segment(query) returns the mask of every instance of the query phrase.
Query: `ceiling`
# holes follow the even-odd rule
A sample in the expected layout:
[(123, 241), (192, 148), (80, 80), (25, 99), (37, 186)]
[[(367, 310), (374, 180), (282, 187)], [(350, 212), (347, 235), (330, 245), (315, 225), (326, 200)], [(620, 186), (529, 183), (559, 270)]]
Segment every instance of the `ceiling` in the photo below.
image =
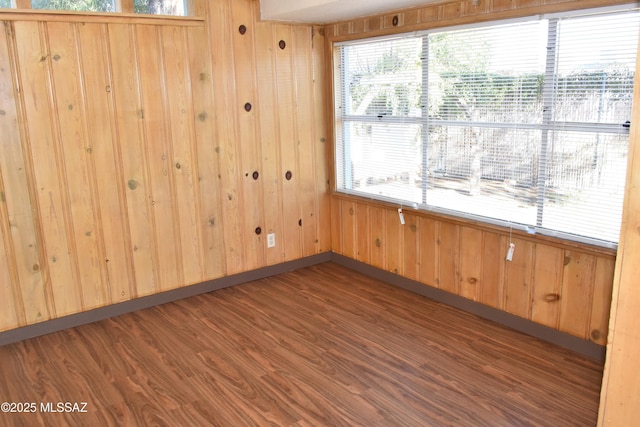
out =
[(262, 20), (271, 20), (306, 23), (318, 23), (322, 24), (352, 19), (358, 17), (405, 8), (434, 3), (441, 0), (260, 0), (261, 16)]

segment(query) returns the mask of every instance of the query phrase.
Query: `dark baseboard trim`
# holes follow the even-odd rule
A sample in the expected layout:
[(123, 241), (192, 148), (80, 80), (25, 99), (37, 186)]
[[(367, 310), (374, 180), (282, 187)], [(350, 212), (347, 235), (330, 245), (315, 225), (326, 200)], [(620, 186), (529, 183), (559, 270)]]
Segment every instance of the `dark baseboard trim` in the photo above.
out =
[(557, 330), (488, 306), (467, 299), (378, 268), (338, 254), (331, 253), (331, 261), (358, 272), (375, 278), (385, 282), (413, 292), (492, 321), (518, 331), (565, 348), (604, 363), (606, 348), (602, 346)]
[(283, 263), (216, 279), (189, 286), (134, 299), (111, 305), (18, 328), (0, 333), (0, 346), (75, 327), (132, 312), (209, 292), (252, 281), (284, 273), (306, 267), (330, 261), (331, 253), (327, 252)]
[(413, 292), (492, 321), (518, 331), (576, 352), (601, 362), (605, 360), (606, 348), (594, 343), (505, 312), (438, 289), (338, 254), (328, 252), (300, 259), (216, 279), (185, 287), (143, 297), (15, 329), (0, 333), (0, 346), (94, 322), (213, 291), (248, 282), (331, 261), (356, 271)]

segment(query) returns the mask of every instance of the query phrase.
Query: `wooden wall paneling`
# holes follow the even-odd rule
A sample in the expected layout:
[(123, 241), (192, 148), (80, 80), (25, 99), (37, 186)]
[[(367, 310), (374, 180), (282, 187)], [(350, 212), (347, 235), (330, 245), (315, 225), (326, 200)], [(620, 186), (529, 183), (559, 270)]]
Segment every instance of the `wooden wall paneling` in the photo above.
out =
[[(249, 0), (235, 0), (230, 2), (233, 22), (231, 26), (235, 67), (236, 100), (238, 104), (237, 134), (238, 156), (240, 167), (239, 171), (241, 183), (240, 203), (244, 225), (244, 234), (245, 238), (243, 250), (245, 259), (245, 268), (249, 270), (255, 269), (265, 265), (266, 237), (266, 229), (262, 212), (263, 199), (262, 188), (259, 181), (253, 179), (253, 172), (262, 170), (260, 148), (257, 137), (260, 133), (259, 122), (259, 115), (262, 109), (258, 99), (256, 86), (257, 82), (256, 74), (255, 41), (255, 21), (252, 13), (254, 8)], [(238, 31), (239, 25), (244, 25), (247, 29), (244, 35)], [(245, 106), (248, 102), (251, 106), (250, 110), (246, 111)], [(260, 228), (260, 235), (255, 232), (256, 228)]]
[(20, 284), (25, 311), (26, 322), (30, 324), (61, 315), (77, 312), (82, 310), (81, 292), (74, 260), (75, 253), (71, 253), (72, 245), (68, 238), (67, 228), (69, 221), (66, 188), (60, 172), (59, 164), (61, 157), (60, 149), (56, 141), (58, 136), (54, 126), (54, 113), (52, 109), (52, 89), (50, 85), (50, 57), (43, 24), (36, 22), (14, 22), (16, 45), (16, 55), (19, 66), (19, 78), (22, 83), (26, 142), (33, 165), (33, 173), (34, 183), (37, 189), (37, 203), (42, 235), (42, 251), (47, 262), (40, 265), (28, 266), (34, 270), (42, 268), (46, 286), (42, 287), (33, 281)]
[(374, 17), (364, 18), (366, 23), (365, 24), (365, 28), (369, 31), (375, 31), (380, 29), (383, 28), (383, 17), (381, 16), (378, 16)]
[[(637, 424), (640, 414), (640, 381), (638, 381), (638, 360), (640, 360), (640, 329), (638, 325), (638, 314), (640, 310), (640, 288), (637, 283), (640, 272), (640, 235), (639, 231), (640, 205), (640, 153), (639, 149), (640, 139), (640, 127), (634, 124), (630, 130), (627, 174), (620, 239), (617, 253), (612, 298), (611, 315), (608, 334), (606, 358), (602, 386), (598, 422), (598, 426), (617, 427)], [(632, 118), (640, 117), (640, 73), (635, 72)], [(636, 70), (640, 69), (640, 43), (636, 60)], [(594, 298), (599, 294), (596, 287)]]
[(148, 25), (140, 25), (135, 28), (137, 47), (140, 87), (142, 98), (141, 114), (144, 132), (144, 138), (149, 170), (149, 194), (151, 198), (151, 220), (154, 239), (154, 247), (158, 261), (158, 283), (161, 290), (171, 289), (183, 282), (182, 255), (180, 251), (181, 241), (176, 203), (174, 197), (174, 176), (172, 160), (173, 156), (168, 139), (172, 127), (169, 121), (166, 79), (163, 56), (171, 53), (162, 51), (160, 27)]
[(340, 216), (341, 214), (342, 231), (341, 235), (342, 239), (342, 254), (351, 258), (356, 259), (357, 243), (357, 237), (356, 228), (357, 222), (356, 209), (357, 203), (343, 200), (341, 203)]
[(463, 1), (463, 15), (479, 15), (488, 13), (492, 9), (492, 5), (490, 2), (486, 1), (468, 0)]
[[(215, 151), (216, 129), (216, 112), (214, 108), (213, 75), (210, 55), (203, 55), (203, 52), (211, 52), (207, 29), (203, 27), (189, 27), (187, 31), (187, 40), (193, 113), (196, 117), (194, 133), (197, 170), (193, 172), (197, 175), (199, 193), (195, 195), (199, 200), (200, 213), (198, 219), (199, 228), (201, 236), (201, 258), (204, 278), (208, 280), (221, 277), (225, 274), (226, 269), (223, 224), (222, 213), (220, 207), (220, 168), (218, 162), (219, 158)], [(208, 2), (197, 2), (205, 8)], [(203, 16), (207, 13), (205, 9)]]
[[(13, 253), (6, 250), (10, 243), (9, 221), (6, 211), (6, 203), (0, 200), (0, 230), (2, 238), (0, 241), (0, 331), (16, 328), (24, 324), (24, 320), (20, 321), (18, 313), (19, 310), (25, 311), (19, 296), (17, 299), (14, 291), (18, 284), (15, 269)], [(2, 167), (0, 167), (0, 198), (4, 191), (4, 184), (2, 181)]]
[(545, 0), (513, 0), (517, 3), (517, 8), (536, 7), (541, 5), (545, 3)]
[(233, 26), (230, 2), (226, 0), (209, 2), (209, 13), (208, 20), (210, 40), (212, 47), (214, 94), (217, 130), (218, 130), (216, 151), (219, 155), (221, 199), (221, 206), (223, 217), (224, 244), (226, 249), (226, 268), (227, 274), (234, 274), (245, 271), (244, 248), (245, 232), (255, 232), (251, 230), (244, 230), (239, 194), (240, 169), (238, 155), (238, 143), (235, 125), (238, 114), (244, 112), (243, 108), (244, 102), (236, 101), (235, 84), (235, 75), (232, 31), (237, 31)]
[(365, 20), (354, 20), (352, 24), (350, 30), (351, 33), (355, 33), (356, 34), (361, 33), (365, 31)]
[[(267, 265), (271, 265), (281, 262), (283, 251), (283, 220), (280, 214), (282, 205), (281, 180), (285, 179), (280, 172), (281, 170), (278, 129), (278, 106), (275, 83), (276, 77), (274, 42), (275, 36), (274, 25), (269, 23), (256, 22), (255, 27), (257, 89), (257, 100), (260, 111), (259, 118), (260, 133), (259, 137), (261, 160), (260, 182), (262, 186), (263, 200), (264, 229), (266, 233), (274, 233), (276, 238), (276, 247), (266, 249), (265, 258)], [(329, 218), (330, 214), (325, 218)]]
[(404, 26), (413, 25), (418, 24), (420, 20), (420, 9), (417, 8), (413, 9), (407, 10), (402, 13), (402, 21), (400, 24)]
[[(21, 146), (16, 101), (13, 84), (12, 68), (8, 65), (12, 63), (9, 53), (9, 46), (14, 43), (10, 36), (12, 29), (11, 23), (5, 22), (0, 35), (0, 71), (0, 136), (0, 193), (0, 331), (15, 328), (25, 323), (24, 316), (24, 308), (19, 293), (19, 282), (17, 267), (18, 262), (13, 241), (13, 229), (20, 229), (33, 230), (33, 222), (29, 215), (25, 216), (8, 213), (15, 203), (18, 212), (26, 207), (30, 207), (29, 195)], [(42, 282), (41, 271), (34, 272), (27, 270), (28, 275), (37, 277)], [(31, 245), (37, 248), (35, 239)], [(18, 248), (23, 249), (22, 245), (18, 244)], [(27, 213), (31, 210), (26, 209)]]
[(404, 212), (405, 224), (403, 227), (403, 274), (404, 276), (417, 281), (420, 277), (419, 262), (420, 264), (420, 240), (419, 217)]
[(459, 294), (460, 289), (458, 279), (460, 248), (460, 226), (444, 221), (440, 223), (438, 241), (438, 249), (439, 253), (438, 258), (439, 263), (437, 281), (439, 288), (454, 294)]
[(537, 244), (535, 254), (534, 274), (532, 287), (532, 299), (531, 320), (544, 325), (554, 328), (558, 328), (559, 315), (562, 295), (561, 295), (564, 255), (564, 251), (560, 248), (549, 246), (550, 245)]
[(589, 328), (590, 324), (591, 306), (594, 292), (594, 286), (595, 268), (596, 264), (594, 255), (585, 254), (575, 251), (565, 250), (564, 259), (563, 279), (562, 286), (559, 330), (583, 338), (587, 339), (590, 334)]
[(299, 178), (298, 183), (298, 190), (300, 201), (300, 215), (302, 231), (302, 256), (309, 256), (315, 254), (317, 250), (317, 223), (319, 219), (317, 203), (318, 194), (315, 169), (323, 163), (318, 164), (316, 157), (316, 151), (314, 105), (313, 65), (312, 54), (313, 43), (312, 38), (312, 27), (308, 26), (297, 25), (292, 27), (292, 45), (295, 76), (295, 89), (298, 161)]
[(438, 4), (425, 7), (420, 9), (420, 14), (419, 23), (427, 23), (437, 21), (439, 16), (439, 6)]
[(167, 160), (170, 176), (173, 176), (174, 187), (172, 197), (176, 213), (173, 218), (178, 222), (174, 225), (178, 228), (180, 240), (176, 245), (176, 249), (181, 255), (183, 272), (182, 280), (173, 286), (179, 286), (197, 283), (204, 279), (202, 249), (200, 192), (198, 174), (199, 155), (195, 141), (195, 117), (192, 98), (193, 88), (192, 87), (186, 28), (175, 26), (162, 26), (160, 31), (164, 64), (165, 83), (167, 88), (166, 101), (168, 119), (171, 124), (167, 154), (172, 153), (172, 157)]
[(439, 287), (439, 255), (440, 255), (438, 242), (439, 236), (440, 222), (434, 220), (430, 218), (420, 217), (418, 225), (420, 232), (420, 239), (419, 243), (420, 247), (420, 264), (419, 271), (420, 275), (419, 279), (421, 283), (436, 287)]
[(0, 226), (3, 237), (0, 241), (0, 298), (3, 304), (0, 316), (0, 329), (6, 329), (26, 324), (25, 313), (20, 290), (20, 283), (30, 289), (44, 291), (43, 269), (33, 269), (34, 265), (46, 265), (41, 260), (39, 252), (40, 247), (31, 199), (33, 191), (29, 184), (31, 169), (30, 165), (25, 159), (25, 154), (21, 142), (21, 128), (19, 116), (22, 112), (17, 90), (16, 74), (15, 41), (13, 37), (13, 24), (6, 21), (0, 32), (0, 67), (0, 142)]
[(405, 226), (401, 225), (397, 210), (391, 209), (387, 209), (386, 214), (385, 235), (384, 240), (386, 248), (386, 269), (394, 273), (402, 275), (403, 273), (403, 235)]
[(317, 207), (316, 231), (317, 235), (317, 252), (325, 252), (330, 250), (331, 244), (330, 227), (326, 226), (326, 218), (330, 218), (330, 188), (329, 169), (328, 165), (332, 163), (330, 150), (327, 108), (327, 102), (332, 99), (329, 93), (329, 78), (331, 74), (327, 71), (325, 27), (314, 27), (312, 35), (312, 53), (313, 79), (314, 134), (312, 139), (315, 150), (316, 191)]
[(479, 291), (482, 287), (482, 282), (483, 276), (482, 272), (483, 238), (484, 233), (480, 230), (464, 226), (460, 228), (460, 262), (458, 278), (459, 282), (460, 295), (473, 301), (477, 301), (479, 297)]
[(343, 222), (342, 213), (341, 200), (337, 198), (331, 198), (330, 204), (331, 210), (331, 222), (330, 226), (331, 230), (331, 249), (334, 253), (343, 254), (342, 243), (343, 239), (342, 234), (342, 220)]
[(144, 137), (143, 116), (144, 112), (142, 104), (139, 79), (140, 71), (137, 59), (138, 54), (134, 26), (123, 24), (108, 24), (108, 49), (110, 69), (113, 82), (111, 89), (111, 102), (116, 120), (114, 132), (114, 143), (120, 155), (123, 178), (122, 184), (125, 185), (126, 207), (122, 214), (124, 227), (128, 230), (126, 237), (128, 245), (127, 251), (131, 254), (133, 266), (133, 278), (129, 284), (129, 292), (131, 297), (151, 294), (159, 290), (158, 265), (159, 261), (156, 256), (152, 222), (152, 214), (150, 177)]
[(491, 5), (491, 10), (495, 12), (510, 10), (514, 8), (515, 2), (517, 0), (492, 0)]
[(508, 312), (526, 318), (530, 318), (531, 306), (531, 293), (534, 268), (534, 262), (535, 244), (531, 241), (514, 238), (511, 240), (515, 245), (512, 261), (506, 261), (505, 274), (505, 304), (504, 309)]
[(369, 217), (371, 224), (371, 235), (370, 239), (371, 243), (371, 265), (381, 269), (387, 269), (387, 243), (386, 220), (386, 209), (378, 207), (372, 206), (369, 211)]
[(601, 345), (606, 345), (607, 341), (611, 302), (612, 302), (613, 284), (613, 280), (615, 265), (615, 260), (607, 258), (598, 257), (596, 260), (593, 295), (591, 309), (589, 332), (589, 339), (592, 341)]
[[(96, 196), (97, 190), (90, 142), (87, 138), (87, 106), (81, 79), (82, 73), (78, 40), (77, 24), (58, 22), (47, 23), (47, 31), (50, 49), (48, 53), (52, 71), (52, 87), (55, 105), (54, 110), (58, 126), (58, 142), (61, 149), (61, 156), (58, 165), (61, 185), (66, 188), (68, 195), (64, 209), (69, 210), (68, 237), (70, 253), (75, 256), (83, 308), (88, 309), (108, 304), (108, 290), (104, 285), (107, 276), (103, 243), (99, 231), (103, 225), (97, 222)], [(55, 295), (57, 299), (67, 298), (68, 290)], [(95, 70), (86, 70), (89, 74)]]
[(507, 253), (509, 243), (507, 238), (501, 234), (485, 231), (483, 239), (482, 258), (482, 277), (481, 284), (478, 296), (480, 302), (492, 307), (504, 310), (504, 284), (506, 264), (505, 257)]
[(371, 236), (369, 212), (369, 205), (362, 203), (357, 203), (356, 208), (356, 260), (366, 263), (370, 263), (371, 259)]
[(132, 262), (130, 256), (129, 245), (126, 241), (129, 233), (126, 217), (121, 214), (126, 211), (124, 179), (122, 173), (121, 160), (117, 145), (114, 141), (115, 115), (112, 107), (111, 92), (113, 84), (109, 70), (108, 42), (106, 25), (88, 23), (77, 27), (78, 32), (82, 90), (85, 98), (83, 103), (85, 109), (87, 142), (86, 147), (89, 169), (94, 171), (93, 180), (97, 226), (94, 231), (98, 242), (103, 245), (98, 252), (105, 258), (99, 260), (106, 269), (103, 286), (108, 294), (105, 300), (110, 303), (131, 299), (129, 284), (133, 279)]
[[(284, 228), (283, 233), (285, 260), (292, 260), (300, 257), (302, 253), (301, 241), (302, 231), (298, 223), (300, 216), (298, 185), (300, 178), (298, 167), (298, 138), (296, 125), (298, 117), (295, 98), (295, 75), (293, 71), (294, 64), (293, 51), (293, 33), (290, 25), (277, 25), (273, 47), (276, 57), (276, 77), (279, 117), (279, 129), (281, 156), (281, 176), (283, 200), (282, 212)], [(286, 179), (287, 172), (291, 172), (291, 179)], [(284, 42), (284, 49), (280, 48), (280, 41)]]

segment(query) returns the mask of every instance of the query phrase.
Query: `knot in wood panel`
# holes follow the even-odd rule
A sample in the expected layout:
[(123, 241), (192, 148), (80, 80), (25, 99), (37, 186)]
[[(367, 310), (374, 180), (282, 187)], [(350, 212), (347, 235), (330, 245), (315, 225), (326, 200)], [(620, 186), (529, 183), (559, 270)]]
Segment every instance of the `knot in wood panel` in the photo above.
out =
[(545, 302), (552, 303), (560, 300), (560, 295), (556, 293), (550, 293), (544, 296), (544, 298)]

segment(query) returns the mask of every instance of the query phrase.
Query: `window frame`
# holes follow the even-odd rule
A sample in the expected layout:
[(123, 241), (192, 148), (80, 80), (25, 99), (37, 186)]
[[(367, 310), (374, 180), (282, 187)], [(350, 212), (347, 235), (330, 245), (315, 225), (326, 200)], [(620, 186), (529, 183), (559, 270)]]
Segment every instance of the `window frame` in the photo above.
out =
[[(343, 105), (342, 93), (347, 81), (346, 73), (340, 47), (401, 38), (412, 35), (426, 39), (428, 35), (459, 30), (472, 29), (544, 19), (549, 21), (547, 39), (548, 44), (556, 48), (557, 25), (560, 19), (596, 13), (615, 13), (639, 7), (636, 3), (623, 4), (544, 14), (525, 15), (516, 18), (491, 20), (475, 23), (448, 26), (444, 25), (429, 29), (378, 36), (349, 38), (331, 43), (332, 59), (333, 130), (334, 134), (333, 157), (333, 186), (332, 190), (336, 193), (390, 203), (402, 207), (410, 207), (417, 210), (522, 231), (531, 234), (537, 234), (602, 248), (617, 249), (618, 243), (557, 230), (541, 227), (542, 211), (544, 204), (546, 175), (542, 168), (538, 174), (538, 193), (536, 199), (536, 225), (529, 225), (428, 204), (427, 194), (428, 180), (422, 179), (422, 203), (417, 203), (392, 197), (372, 194), (352, 189), (350, 162), (345, 162), (344, 157), (348, 152), (345, 146), (350, 145), (342, 138), (347, 123), (391, 124), (396, 123), (421, 125), (423, 130), (436, 125), (451, 125), (481, 127), (513, 127), (514, 123), (490, 123), (430, 118), (428, 112), (428, 90), (422, 90), (421, 116), (391, 116), (385, 115), (375, 116), (346, 114), (348, 105)], [(544, 107), (542, 123), (517, 123), (518, 129), (538, 130), (547, 133), (560, 129), (567, 131), (620, 133), (620, 124), (594, 124), (553, 120), (551, 109)], [(555, 54), (548, 53), (546, 62), (544, 90), (553, 85), (557, 58)], [(420, 162), (424, 169), (427, 163), (428, 141), (429, 132), (422, 131), (422, 158)], [(428, 87), (428, 61), (422, 70), (422, 88)], [(422, 58), (428, 58), (429, 43), (423, 43)], [(546, 162), (541, 162), (539, 167), (544, 168)], [(621, 132), (629, 134), (628, 127)], [(545, 102), (551, 97), (543, 96)]]

